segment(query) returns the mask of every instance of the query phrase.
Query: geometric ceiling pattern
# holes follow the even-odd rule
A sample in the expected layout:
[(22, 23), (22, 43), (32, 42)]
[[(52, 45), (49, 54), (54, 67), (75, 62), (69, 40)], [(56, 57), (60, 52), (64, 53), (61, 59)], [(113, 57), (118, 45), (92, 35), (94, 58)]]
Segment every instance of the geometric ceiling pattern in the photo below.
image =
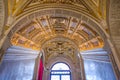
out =
[[(24, 26), (20, 29), (12, 36), (11, 41), (12, 44), (15, 45), (21, 46), (38, 50), (42, 48), (42, 44), (46, 41), (53, 38), (58, 37), (64, 37), (70, 39), (75, 42), (80, 50), (87, 50), (95, 48), (100, 48), (104, 46), (104, 43), (102, 39), (99, 34), (88, 25), (89, 24), (84, 23), (84, 21), (78, 19), (72, 16), (57, 16), (46, 15), (42, 16), (32, 20), (31, 23), (25, 26)], [(12, 24), (16, 21), (14, 20), (19, 19), (19, 15), (23, 13), (25, 14), (25, 12), (33, 8), (39, 7), (39, 6), (43, 5), (42, 7), (43, 9), (48, 7), (48, 5), (51, 5), (51, 8), (59, 8), (59, 6), (62, 7), (62, 5), (66, 6), (73, 6), (77, 9), (79, 8), (88, 14), (92, 17), (98, 20), (104, 24), (106, 20), (106, 0), (23, 0), (25, 1), (19, 0), (8, 0), (8, 19), (7, 26), (13, 25)], [(103, 29), (107, 29), (107, 28), (103, 26), (102, 25)], [(10, 27), (6, 28), (8, 29)]]
[(13, 45), (17, 45), (30, 48), (34, 49), (38, 49), (39, 50), (42, 46), (43, 43), (48, 40), (56, 37), (65, 37), (70, 39), (76, 43), (80, 50), (92, 49), (94, 48), (103, 47), (103, 41), (99, 35), (98, 36), (97, 32), (92, 29), (86, 24), (81, 20), (77, 19), (73, 17), (62, 17), (54, 16), (50, 16), (46, 15), (48, 16), (43, 16), (39, 18), (34, 19), (30, 24), (24, 27), (23, 27), (15, 33), (11, 39), (11, 41)]

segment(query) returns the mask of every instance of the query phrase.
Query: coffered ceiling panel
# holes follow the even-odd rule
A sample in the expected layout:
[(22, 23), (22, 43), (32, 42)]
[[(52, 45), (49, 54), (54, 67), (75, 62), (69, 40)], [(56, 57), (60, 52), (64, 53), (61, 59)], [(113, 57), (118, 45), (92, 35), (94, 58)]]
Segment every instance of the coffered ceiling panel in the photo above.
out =
[(71, 16), (65, 17), (55, 16), (45, 15), (47, 16), (43, 16), (39, 18), (34, 19), (29, 25), (23, 27), (16, 32), (11, 39), (12, 44), (15, 45), (19, 45), (21, 46), (30, 48), (35, 49), (41, 49), (42, 46), (46, 41), (56, 37), (63, 37), (71, 39), (72, 41), (76, 43), (79, 48), (79, 49), (83, 50), (96, 48), (101, 47), (103, 47), (103, 42), (102, 38), (98, 35), (98, 33), (91, 28), (85, 23), (81, 20), (78, 19)]

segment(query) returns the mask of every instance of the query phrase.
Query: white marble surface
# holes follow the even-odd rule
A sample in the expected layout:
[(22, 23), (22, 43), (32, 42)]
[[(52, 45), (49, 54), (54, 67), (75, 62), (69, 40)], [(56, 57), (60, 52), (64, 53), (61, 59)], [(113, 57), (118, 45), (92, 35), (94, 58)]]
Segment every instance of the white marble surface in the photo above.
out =
[(35, 60), (24, 60), (14, 61), (10, 60), (12, 61), (5, 60), (5, 62), (4, 60), (0, 66), (0, 80), (32, 80), (33, 75), (34, 71), (34, 68)]
[(109, 63), (98, 62), (89, 60), (84, 60), (85, 72), (86, 76), (86, 80), (116, 80), (113, 69), (112, 70), (112, 65)]
[(3, 59), (3, 61), (0, 65), (0, 80), (32, 80), (34, 71), (35, 61), (35, 60), (39, 53), (39, 51), (35, 51), (30, 49), (14, 46), (11, 47), (7, 50), (5, 55)]

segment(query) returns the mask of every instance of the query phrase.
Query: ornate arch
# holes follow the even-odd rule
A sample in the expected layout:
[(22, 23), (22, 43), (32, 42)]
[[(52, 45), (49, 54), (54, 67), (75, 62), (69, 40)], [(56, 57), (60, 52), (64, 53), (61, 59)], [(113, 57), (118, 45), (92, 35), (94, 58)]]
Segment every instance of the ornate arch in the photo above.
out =
[(11, 27), (11, 30), (9, 31), (8, 36), (10, 39), (12, 37), (14, 33), (26, 25), (31, 23), (32, 20), (38, 17), (40, 17), (44, 15), (53, 15), (64, 16), (62, 15), (67, 16), (72, 16), (79, 19), (83, 21), (87, 24), (90, 25), (91, 28), (97, 32), (98, 32), (98, 33), (103, 39), (104, 41), (108, 35), (106, 37), (107, 32), (106, 34), (101, 28), (100, 25), (97, 21), (95, 22), (94, 23), (94, 19), (90, 18), (90, 20), (86, 15), (85, 17), (82, 13), (68, 10), (64, 10), (63, 8), (63, 10), (59, 9), (47, 9), (45, 10), (38, 10), (38, 13), (37, 11), (35, 12), (31, 12), (31, 15), (30, 13), (26, 15), (17, 21), (15, 23), (17, 24), (13, 24)]
[(46, 9), (42, 9), (31, 12), (30, 12), (20, 15), (21, 17), (16, 20), (16, 22), (12, 25), (10, 30), (8, 31), (10, 38), (14, 33), (15, 32), (21, 28), (22, 27), (23, 27), (28, 24), (34, 19), (38, 17), (40, 17), (44, 15), (51, 15), (56, 16), (54, 15), (60, 16), (64, 16), (62, 15), (68, 16), (72, 16), (81, 20), (82, 20), (89, 25), (90, 25), (91, 28), (99, 33), (100, 36), (101, 34), (102, 38), (105, 38), (109, 36), (107, 34), (102, 27), (102, 24), (101, 26), (100, 21), (94, 18), (88, 14), (84, 14), (83, 12), (74, 10), (67, 9), (55, 8), (50, 9), (52, 8), (48, 8)]
[[(80, 78), (83, 78), (79, 76), (79, 77), (75, 77), (77, 75), (74, 72), (77, 72), (78, 73), (78, 75), (81, 75), (82, 74), (82, 71), (80, 69), (78, 69), (78, 66), (73, 66), (74, 63), (73, 62), (71, 59), (68, 58), (66, 55), (65, 57), (52, 57), (51, 59), (50, 58), (48, 64), (46, 64), (46, 68), (47, 68), (47, 70), (50, 70), (51, 67), (52, 67), (53, 64), (57, 63), (57, 62), (64, 62), (64, 63), (67, 63), (70, 67), (71, 68), (71, 72), (73, 72), (73, 74), (72, 74), (73, 76), (72, 76), (72, 80), (79, 80)], [(44, 75), (44, 77), (46, 77), (45, 80), (47, 80), (49, 78), (50, 75), (49, 74), (48, 72), (47, 75)], [(48, 71), (49, 72), (49, 71)], [(46, 78), (47, 78), (47, 79)]]
[[(32, 20), (37, 17), (40, 17), (44, 15), (53, 15), (64, 16), (62, 15), (68, 16), (72, 16), (79, 19), (84, 21), (86, 24), (90, 25), (90, 27), (94, 30), (99, 33), (105, 42), (107, 44), (111, 44), (111, 42), (109, 38), (109, 36), (106, 32), (102, 27), (102, 25), (100, 21), (101, 20), (99, 20), (92, 16), (87, 13), (89, 12), (84, 11), (83, 12), (81, 8), (81, 10), (76, 7), (75, 8), (65, 5), (67, 6), (59, 6), (58, 8), (56, 4), (54, 7), (50, 7), (50, 5), (46, 5), (46, 7), (44, 8), (40, 6), (41, 7), (37, 7), (33, 9), (34, 8), (30, 9), (29, 10), (29, 7), (27, 11), (22, 13), (21, 15), (17, 16), (16, 20), (13, 25), (11, 25), (10, 29), (6, 32), (5, 36), (9, 38), (10, 39), (15, 32), (24, 26), (30, 23), (31, 21)], [(4, 42), (6, 38), (4, 38), (3, 40)]]
[[(99, 21), (92, 17), (88, 14), (86, 13), (85, 15), (83, 12), (75, 10), (75, 9), (72, 10), (68, 8), (69, 9), (64, 8), (66, 9), (60, 8), (48, 8), (42, 9), (38, 8), (36, 11), (30, 12), (29, 11), (24, 13), (20, 15), (22, 17), (20, 17), (15, 21), (13, 25), (11, 25), (10, 29), (9, 29), (7, 33), (6, 31), (6, 36), (10, 39), (16, 31), (17, 31), (23, 27), (28, 24), (30, 24), (30, 22), (34, 19), (38, 17), (40, 17), (44, 15), (53, 15), (64, 16), (62, 15), (67, 16), (72, 16), (79, 19), (83, 21), (87, 24), (90, 25), (91, 28), (97, 32), (98, 32), (98, 33), (104, 40), (108, 37), (107, 33), (103, 30), (100, 23), (99, 22)], [(4, 40), (6, 39), (5, 37)]]

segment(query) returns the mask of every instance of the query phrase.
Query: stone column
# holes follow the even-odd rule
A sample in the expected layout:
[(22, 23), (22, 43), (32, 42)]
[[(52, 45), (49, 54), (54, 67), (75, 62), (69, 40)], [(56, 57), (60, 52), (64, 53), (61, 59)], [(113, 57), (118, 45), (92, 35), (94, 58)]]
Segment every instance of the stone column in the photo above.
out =
[(50, 70), (45, 68), (44, 70), (43, 79), (44, 80), (50, 80)]
[(10, 38), (8, 37), (6, 37), (6, 39), (3, 44), (3, 45), (0, 49), (0, 62), (1, 62), (4, 55), (7, 50), (11, 45), (12, 47), (11, 41), (10, 43)]
[(81, 77), (81, 79), (79, 80), (86, 80), (85, 77), (84, 64), (84, 60), (82, 58), (81, 54), (79, 52), (79, 56), (80, 60), (79, 58), (80, 63), (80, 67), (81, 73), (80, 71)]
[(115, 60), (113, 56), (114, 55), (110, 53), (109, 55), (112, 65), (114, 72), (115, 75), (117, 80), (120, 80), (120, 78), (119, 73), (120, 75), (119, 70), (116, 64)]
[(86, 80), (85, 75), (84, 62), (82, 58), (80, 62), (81, 64), (81, 77), (82, 79), (80, 80)]
[(34, 71), (33, 80), (38, 80), (38, 75), (39, 63), (42, 55), (41, 51), (40, 53), (36, 59), (35, 62)]

